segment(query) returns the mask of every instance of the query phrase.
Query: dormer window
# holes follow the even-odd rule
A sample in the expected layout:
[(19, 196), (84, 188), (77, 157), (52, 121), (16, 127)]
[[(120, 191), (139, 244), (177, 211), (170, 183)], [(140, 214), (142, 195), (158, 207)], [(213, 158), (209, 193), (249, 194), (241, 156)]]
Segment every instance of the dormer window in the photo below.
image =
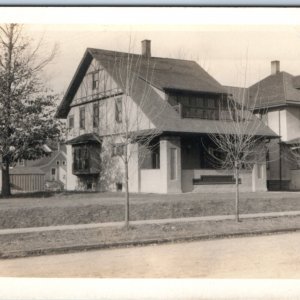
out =
[(169, 93), (169, 103), (180, 113), (182, 118), (195, 118), (213, 120), (219, 120), (222, 113), (226, 109), (225, 100), (227, 100), (220, 95), (216, 94), (199, 94), (193, 93), (175, 92), (176, 91)]

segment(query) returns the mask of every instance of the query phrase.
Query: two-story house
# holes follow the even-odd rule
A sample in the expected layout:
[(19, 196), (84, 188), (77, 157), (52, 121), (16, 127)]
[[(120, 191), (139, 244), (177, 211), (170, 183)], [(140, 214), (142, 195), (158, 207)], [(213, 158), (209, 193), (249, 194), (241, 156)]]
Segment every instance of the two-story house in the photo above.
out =
[[(156, 57), (151, 56), (150, 40), (143, 40), (142, 55), (88, 48), (83, 57), (62, 101), (57, 110), (56, 117), (66, 119), (68, 127), (67, 158), (67, 189), (104, 189), (101, 182), (102, 174), (114, 171), (112, 167), (106, 171), (102, 168), (111, 155), (125, 155), (121, 143), (112, 146), (108, 156), (101, 156), (104, 146), (112, 137), (125, 135), (124, 123), (129, 123), (132, 136), (129, 151), (131, 158), (129, 165), (129, 188), (131, 192), (176, 193), (195, 191), (203, 192), (207, 191), (230, 190), (235, 186), (232, 170), (219, 170), (212, 161), (212, 153), (217, 149), (208, 135), (216, 133), (228, 133), (231, 129), (220, 120), (220, 106), (226, 110), (227, 92), (220, 84), (194, 61)], [(253, 163), (252, 170), (244, 170), (241, 174), (240, 185), (242, 191), (266, 191), (266, 172), (264, 162)], [(144, 148), (139, 137), (153, 134), (156, 147), (151, 147), (141, 162), (139, 153)], [(256, 134), (266, 137), (274, 137), (275, 133), (261, 122)], [(115, 176), (115, 182), (109, 188), (122, 189), (122, 177)]]
[(248, 88), (248, 94), (249, 100), (256, 104), (254, 111), (273, 131), (279, 135), (279, 139), (270, 141), (269, 146), (269, 150), (267, 160), (267, 166), (268, 189), (274, 190), (300, 189), (300, 174), (299, 165), (295, 159), (296, 157), (292, 152), (299, 150), (300, 132), (300, 76), (294, 76), (286, 72), (280, 70), (280, 61), (271, 61), (271, 71), (270, 75), (254, 84)]

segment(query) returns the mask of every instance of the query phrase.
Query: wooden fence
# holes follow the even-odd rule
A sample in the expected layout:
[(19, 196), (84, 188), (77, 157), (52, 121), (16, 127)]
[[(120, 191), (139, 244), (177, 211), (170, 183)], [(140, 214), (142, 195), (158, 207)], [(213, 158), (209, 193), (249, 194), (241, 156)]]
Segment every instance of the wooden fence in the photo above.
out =
[(11, 184), (12, 189), (16, 189), (17, 190), (30, 192), (35, 191), (44, 191), (45, 187), (45, 175), (43, 174), (10, 174), (10, 178)]

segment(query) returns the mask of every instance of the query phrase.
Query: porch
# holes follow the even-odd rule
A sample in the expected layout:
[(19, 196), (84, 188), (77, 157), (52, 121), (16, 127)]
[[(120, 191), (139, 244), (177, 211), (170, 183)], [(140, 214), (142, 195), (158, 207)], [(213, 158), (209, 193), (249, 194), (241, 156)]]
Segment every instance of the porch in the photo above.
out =
[[(149, 151), (140, 164), (139, 171), (131, 180), (135, 180), (135, 184), (131, 184), (131, 191), (136, 192), (169, 194), (167, 193), (197, 192), (201, 193), (212, 192), (230, 192), (234, 191), (235, 185), (235, 180), (232, 170), (225, 170), (220, 168), (221, 153), (217, 152), (208, 136), (194, 135), (192, 136), (161, 136), (157, 143), (157, 148), (153, 151)], [(265, 163), (255, 163), (251, 170), (247, 169), (241, 171), (239, 179), (240, 190), (244, 192), (261, 191), (267, 191), (266, 182), (266, 170)], [(213, 158), (218, 156), (218, 160)]]

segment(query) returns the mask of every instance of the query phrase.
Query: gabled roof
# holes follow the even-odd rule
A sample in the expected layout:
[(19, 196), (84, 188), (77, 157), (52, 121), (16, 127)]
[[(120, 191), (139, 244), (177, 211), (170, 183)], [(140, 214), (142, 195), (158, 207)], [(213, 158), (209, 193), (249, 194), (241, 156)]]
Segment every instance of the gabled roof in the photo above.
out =
[[(163, 91), (176, 90), (202, 93), (227, 94), (226, 89), (222, 86), (196, 63), (192, 61), (155, 57), (147, 58), (137, 55), (119, 52), (88, 48), (85, 53), (83, 58), (57, 111), (56, 117), (61, 118), (66, 118), (70, 109), (70, 105), (77, 90), (93, 58), (100, 62), (105, 69), (115, 81), (121, 89), (125, 90), (124, 79), (128, 72), (135, 75), (134, 85), (130, 96), (140, 108), (145, 92), (145, 88), (147, 88), (147, 101), (143, 101), (142, 108), (143, 112), (155, 126), (161, 131), (169, 132), (214, 133), (229, 133), (230, 127), (222, 125), (221, 121), (182, 118), (179, 114), (155, 89)], [(261, 122), (258, 130), (257, 135), (276, 136), (275, 133)]]
[(57, 158), (61, 153), (64, 156), (66, 156), (66, 146), (64, 145), (60, 145), (60, 149), (54, 150), (47, 155), (35, 160), (27, 160), (26, 162), (26, 166), (29, 167), (42, 167), (47, 165)]
[[(81, 61), (62, 101), (58, 108), (56, 115), (57, 118), (66, 118), (69, 111), (71, 102), (93, 58), (100, 62), (101, 64), (114, 79), (119, 84), (120, 88), (124, 89), (124, 84), (120, 78), (119, 72), (128, 71), (137, 73), (139, 78), (149, 83), (160, 90), (178, 90), (211, 93), (227, 93), (219, 83), (194, 61), (155, 57), (145, 58), (141, 55), (98, 49), (88, 48), (85, 53)], [(122, 64), (122, 68), (118, 67)]]
[(300, 90), (296, 88), (299, 87), (299, 80), (298, 76), (294, 76), (286, 72), (280, 72), (269, 76), (260, 81), (253, 85), (248, 88), (249, 92), (249, 100), (253, 103), (255, 103), (256, 108), (283, 106), (294, 104), (295, 105), (300, 105)]

